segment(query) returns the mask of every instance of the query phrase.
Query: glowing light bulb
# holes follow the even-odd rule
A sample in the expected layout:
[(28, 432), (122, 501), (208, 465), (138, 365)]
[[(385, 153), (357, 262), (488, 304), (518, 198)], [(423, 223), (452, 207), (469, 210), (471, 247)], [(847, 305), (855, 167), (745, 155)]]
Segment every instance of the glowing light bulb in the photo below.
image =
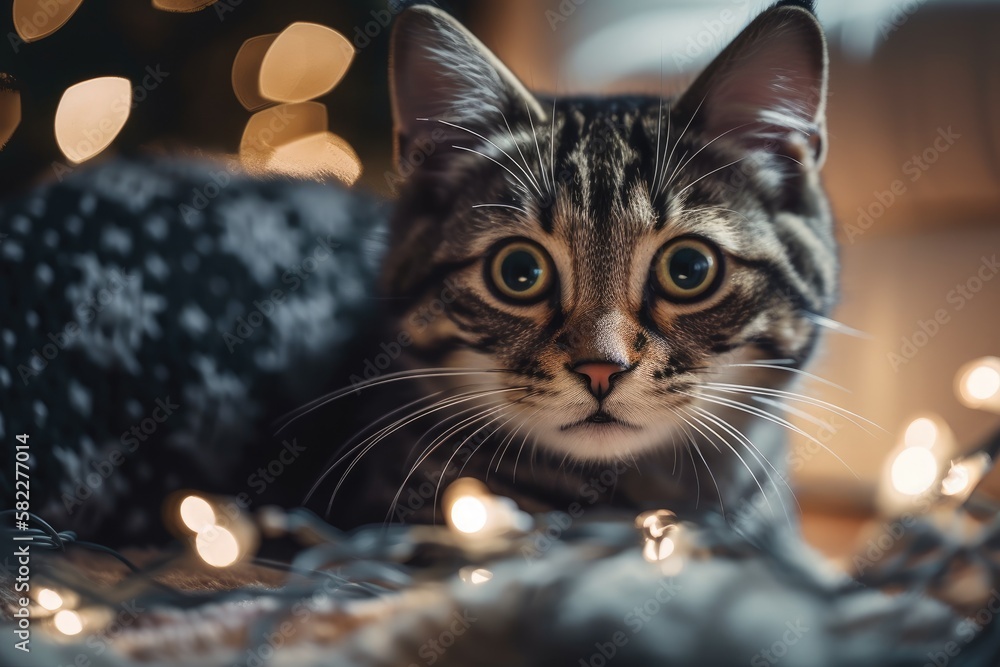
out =
[(657, 562), (665, 560), (674, 553), (676, 546), (673, 540), (667, 536), (660, 539), (646, 539), (643, 549), (643, 558), (649, 562)]
[(474, 496), (462, 496), (455, 500), (451, 507), (450, 513), (452, 525), (462, 533), (476, 533), (482, 530), (486, 526), (489, 515), (485, 502)]
[(459, 576), (462, 580), (475, 585), (485, 583), (493, 578), (493, 573), (489, 570), (485, 568), (478, 568), (470, 566), (459, 569)]
[(200, 557), (209, 565), (220, 568), (230, 566), (240, 558), (241, 550), (235, 535), (225, 528), (216, 525), (198, 533), (195, 542), (196, 550)]
[(939, 438), (939, 430), (937, 424), (931, 419), (927, 417), (921, 417), (913, 420), (907, 427), (905, 431), (903, 440), (906, 447), (917, 447), (926, 449), (930, 449), (935, 445)]
[(78, 635), (83, 629), (83, 624), (81, 618), (76, 612), (69, 610), (62, 610), (57, 612), (54, 618), (54, 622), (57, 629), (62, 633), (69, 636)]
[(50, 611), (54, 611), (60, 608), (63, 604), (63, 599), (57, 592), (47, 588), (43, 588), (38, 591), (37, 598), (38, 604), (42, 607)]
[(964, 365), (959, 371), (956, 377), (956, 392), (961, 401), (967, 406), (972, 408), (987, 410), (1000, 414), (1000, 357), (983, 357)]
[(890, 474), (893, 487), (901, 494), (912, 496), (921, 494), (929, 489), (937, 481), (938, 471), (938, 462), (930, 450), (921, 446), (906, 447), (897, 454), (892, 464)]
[(198, 496), (191, 495), (184, 498), (180, 504), (179, 509), (181, 518), (184, 524), (192, 531), (196, 533), (200, 533), (217, 525), (215, 513), (211, 505), (204, 499)]
[(975, 368), (967, 375), (965, 382), (965, 386), (970, 396), (978, 400), (986, 400), (996, 395), (1000, 390), (1000, 371), (990, 366), (983, 365)]
[(108, 147), (118, 135), (128, 119), (131, 107), (132, 89), (129, 80), (119, 77), (100, 77), (75, 84), (64, 92), (55, 114), (55, 134), (58, 146), (68, 160), (74, 163), (80, 163), (96, 156)]

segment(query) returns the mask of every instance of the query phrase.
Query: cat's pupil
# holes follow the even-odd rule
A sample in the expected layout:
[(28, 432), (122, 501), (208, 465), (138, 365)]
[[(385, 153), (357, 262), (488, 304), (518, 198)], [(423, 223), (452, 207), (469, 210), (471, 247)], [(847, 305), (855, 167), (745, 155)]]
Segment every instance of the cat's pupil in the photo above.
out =
[(703, 253), (693, 248), (682, 248), (671, 257), (669, 269), (671, 278), (680, 289), (691, 290), (701, 286), (706, 279), (711, 269), (711, 262)]
[(531, 253), (521, 250), (510, 253), (503, 261), (501, 267), (501, 276), (506, 286), (512, 290), (519, 292), (527, 290), (534, 286), (541, 276), (542, 270), (537, 260)]

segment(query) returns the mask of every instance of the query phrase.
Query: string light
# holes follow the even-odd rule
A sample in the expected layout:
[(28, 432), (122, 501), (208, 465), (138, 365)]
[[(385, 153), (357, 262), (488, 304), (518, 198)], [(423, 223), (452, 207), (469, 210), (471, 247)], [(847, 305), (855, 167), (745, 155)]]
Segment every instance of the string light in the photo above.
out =
[(83, 623), (81, 617), (74, 611), (65, 609), (58, 612), (54, 617), (54, 623), (57, 629), (62, 633), (69, 636), (78, 635), (83, 629)]
[(451, 508), (451, 524), (459, 531), (465, 533), (476, 533), (481, 531), (486, 525), (488, 521), (488, 511), (484, 502), (477, 497), (465, 496), (455, 501)]
[(204, 499), (198, 496), (191, 495), (184, 498), (180, 504), (179, 509), (180, 515), (183, 522), (190, 530), (196, 533), (200, 533), (216, 525), (216, 518), (215, 513), (210, 504)]
[(61, 28), (73, 15), (81, 4), (83, 0), (60, 0), (56, 2), (49, 0), (13, 0), (13, 22), (18, 35), (24, 42), (33, 42), (49, 36)]
[(968, 407), (1000, 413), (1000, 357), (983, 357), (964, 365), (959, 371), (956, 377), (956, 392), (960, 400)]
[(966, 500), (992, 466), (992, 458), (985, 452), (979, 451), (952, 462), (947, 473), (941, 483), (941, 493), (959, 502)]
[(679, 570), (681, 561), (677, 554), (682, 531), (678, 517), (671, 510), (659, 509), (645, 512), (637, 516), (635, 520), (635, 525), (642, 535), (642, 555), (645, 560), (651, 563), (659, 563), (673, 570)]
[(912, 496), (918, 495), (928, 490), (937, 479), (939, 468), (937, 461), (931, 451), (922, 447), (908, 447), (897, 454), (892, 463), (891, 476), (894, 488), (902, 494)]
[(227, 567), (238, 561), (242, 555), (240, 545), (235, 535), (229, 529), (215, 525), (199, 532), (195, 540), (195, 544), (198, 555), (209, 565), (220, 568)]
[(92, 158), (107, 148), (117, 136), (127, 121), (131, 106), (131, 83), (125, 78), (108, 76), (92, 79), (75, 84), (64, 92), (55, 114), (55, 134), (58, 146), (69, 161), (79, 163)]
[(492, 579), (493, 575), (492, 571), (481, 567), (468, 566), (459, 569), (459, 577), (464, 581), (476, 585), (484, 583)]
[(37, 594), (37, 601), (40, 606), (49, 611), (55, 611), (59, 609), (63, 606), (63, 598), (55, 591), (48, 588), (41, 588)]
[(443, 496), (443, 504), (447, 523), (454, 530), (461, 534), (471, 536), (495, 536), (514, 531), (524, 532), (530, 529), (532, 521), (528, 515), (518, 509), (515, 503), (510, 499), (493, 495), (483, 483), (471, 478), (460, 478), (447, 487)]
[(928, 414), (911, 419), (901, 433), (897, 445), (888, 456), (883, 473), (883, 481), (879, 488), (878, 506), (886, 514), (894, 514), (912, 507), (918, 498), (929, 492), (940, 493), (942, 482), (955, 448), (953, 435), (947, 424), (938, 415)]

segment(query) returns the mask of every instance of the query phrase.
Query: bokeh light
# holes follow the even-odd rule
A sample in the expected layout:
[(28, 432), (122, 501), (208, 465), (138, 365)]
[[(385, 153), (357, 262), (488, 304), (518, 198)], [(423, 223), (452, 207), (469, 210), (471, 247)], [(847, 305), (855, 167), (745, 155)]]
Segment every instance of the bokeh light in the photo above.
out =
[(30, 42), (45, 38), (60, 29), (73, 15), (81, 4), (83, 0), (13, 0), (13, 20), (16, 32), (23, 41)]
[(220, 568), (232, 565), (240, 558), (241, 552), (240, 546), (234, 534), (226, 528), (216, 525), (209, 529), (199, 532), (195, 541), (196, 550), (199, 556), (209, 565)]
[(57, 629), (62, 633), (69, 636), (78, 635), (83, 629), (83, 623), (81, 617), (76, 612), (69, 610), (60, 610), (54, 617), (54, 623)]
[(69, 161), (75, 163), (81, 163), (99, 154), (109, 146), (124, 126), (130, 114), (132, 89), (129, 80), (119, 77), (100, 77), (75, 84), (65, 91), (59, 103), (55, 117), (55, 136), (60, 149)]
[(891, 468), (891, 480), (894, 488), (900, 493), (910, 496), (918, 495), (926, 491), (935, 483), (938, 473), (938, 463), (933, 453), (927, 448), (920, 446), (906, 447), (898, 453), (893, 461)]
[(180, 504), (179, 510), (182, 521), (193, 532), (200, 533), (216, 525), (216, 518), (215, 513), (211, 505), (204, 499), (198, 496), (191, 495), (184, 498)]
[(37, 598), (38, 604), (45, 609), (53, 612), (63, 606), (63, 598), (55, 591), (48, 588), (43, 588), (38, 591)]
[(264, 98), (279, 102), (291, 103), (307, 101), (328, 93), (345, 75), (354, 57), (354, 49), (350, 41), (337, 31), (314, 23), (298, 22), (292, 24), (279, 34), (267, 50), (260, 65), (259, 78), (259, 91)]

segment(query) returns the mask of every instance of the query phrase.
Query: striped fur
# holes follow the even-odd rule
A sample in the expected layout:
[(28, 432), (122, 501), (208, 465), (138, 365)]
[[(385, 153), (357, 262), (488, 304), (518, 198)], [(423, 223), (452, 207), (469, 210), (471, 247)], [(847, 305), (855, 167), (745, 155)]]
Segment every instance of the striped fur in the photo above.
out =
[[(682, 96), (666, 99), (645, 96), (549, 97), (531, 95), (476, 39), (438, 9), (416, 8), (403, 13), (396, 28), (393, 52), (398, 161), (416, 168), (401, 196), (383, 277), (398, 327), (413, 336), (410, 363), (415, 367), (467, 367), (503, 370), (491, 376), (486, 388), (526, 387), (494, 398), (509, 418), (496, 437), (507, 434), (514, 448), (536, 445), (559, 461), (615, 461), (645, 454), (647, 462), (685, 447), (695, 447), (707, 466), (740, 467), (734, 456), (689, 419), (698, 408), (722, 415), (741, 431), (749, 426), (747, 415), (694, 397), (708, 379), (778, 388), (793, 374), (734, 365), (764, 359), (787, 359), (801, 367), (817, 343), (817, 326), (807, 314), (827, 314), (836, 296), (837, 260), (829, 209), (817, 175), (822, 161), (826, 60), (823, 36), (812, 14), (799, 3), (781, 3), (759, 16)], [(710, 240), (724, 253), (724, 275), (720, 289), (704, 302), (682, 305), (660, 298), (650, 286), (652, 259), (669, 240), (688, 235)], [(502, 302), (486, 285), (484, 261), (491, 246), (511, 237), (528, 238), (544, 248), (554, 261), (558, 284), (548, 299), (527, 306)], [(601, 401), (594, 397), (571, 366), (582, 360), (610, 360), (629, 368)], [(465, 378), (428, 382), (427, 392), (459, 387)], [(600, 409), (618, 421), (599, 425), (584, 421)], [(428, 325), (416, 315), (435, 306), (444, 311)], [(455, 299), (440, 299), (451, 288)]]

